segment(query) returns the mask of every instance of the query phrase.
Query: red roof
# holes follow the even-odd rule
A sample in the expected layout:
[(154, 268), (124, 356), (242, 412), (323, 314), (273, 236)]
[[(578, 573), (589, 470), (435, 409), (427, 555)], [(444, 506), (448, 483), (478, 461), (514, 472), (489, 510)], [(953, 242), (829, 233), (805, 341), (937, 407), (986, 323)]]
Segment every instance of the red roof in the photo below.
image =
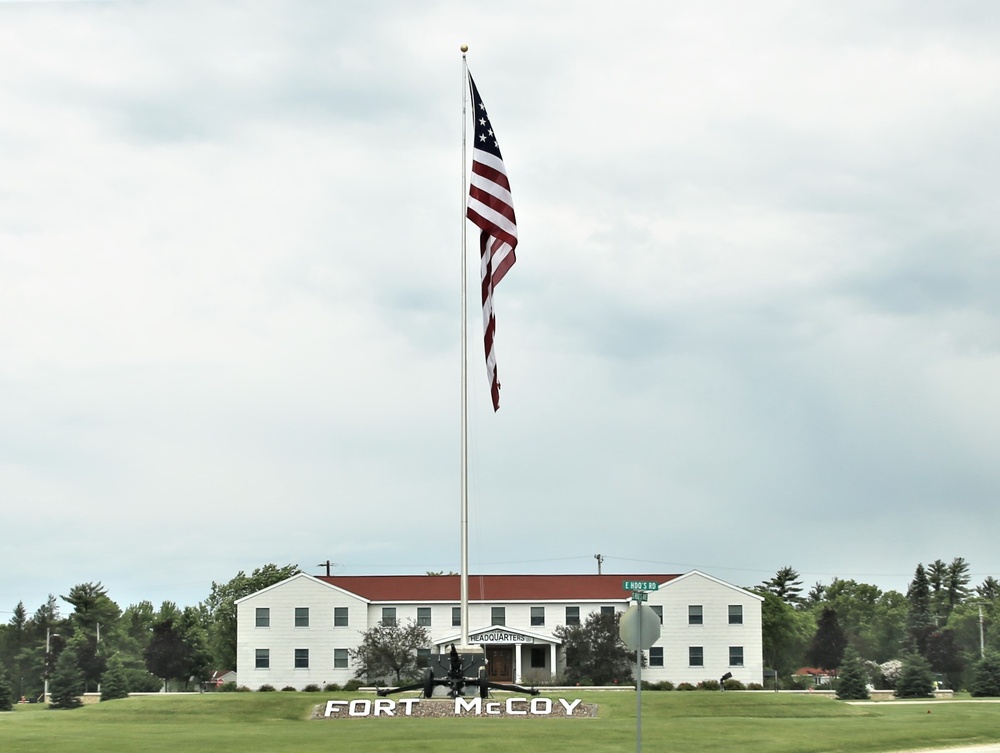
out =
[[(653, 581), (662, 584), (680, 576), (677, 574), (609, 575), (469, 575), (469, 601), (519, 601), (523, 600), (566, 601), (599, 600), (616, 601), (629, 599), (631, 594), (622, 588), (624, 579), (637, 579)], [(395, 575), (383, 576), (361, 575), (357, 576), (339, 575), (335, 576), (314, 576), (320, 580), (360, 596), (370, 601), (382, 602), (431, 601), (460, 601), (460, 575)]]

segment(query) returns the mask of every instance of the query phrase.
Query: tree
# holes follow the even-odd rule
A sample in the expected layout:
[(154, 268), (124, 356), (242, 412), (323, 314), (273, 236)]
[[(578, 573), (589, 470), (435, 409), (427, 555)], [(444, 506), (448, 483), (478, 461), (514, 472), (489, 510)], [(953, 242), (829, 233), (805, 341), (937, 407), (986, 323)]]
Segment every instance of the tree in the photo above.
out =
[(858, 653), (853, 648), (849, 647), (845, 650), (836, 691), (836, 698), (843, 700), (865, 700), (871, 697), (867, 686), (868, 678), (862, 661)]
[(109, 659), (107, 669), (102, 678), (101, 687), (101, 702), (125, 698), (129, 696), (125, 673), (121, 658), (116, 655)]
[(619, 634), (619, 624), (621, 613), (592, 612), (582, 624), (556, 627), (553, 633), (562, 640), (566, 658), (566, 674), (569, 682), (578, 682), (586, 678), (596, 685), (604, 685), (631, 681), (635, 655), (626, 647)]
[(146, 666), (149, 672), (168, 684), (170, 679), (181, 678), (186, 679), (189, 662), (189, 656), (180, 631), (176, 629), (172, 618), (168, 618), (153, 625), (153, 635), (144, 653)]
[(84, 692), (84, 680), (83, 675), (79, 668), (76, 653), (72, 646), (67, 646), (60, 654), (56, 662), (55, 667), (50, 679), (50, 707), (58, 709), (69, 709), (76, 708), (82, 705), (82, 696)]
[(994, 601), (1000, 598), (1000, 582), (992, 576), (987, 576), (984, 580), (975, 590), (979, 598), (988, 601)]
[(926, 658), (933, 671), (947, 675), (948, 687), (956, 688), (960, 685), (964, 662), (960, 652), (955, 645), (955, 634), (953, 630), (945, 629), (934, 631), (928, 635), (926, 646)]
[(65, 601), (74, 606), (74, 612), (69, 618), (75, 630), (81, 630), (88, 633), (96, 633), (98, 623), (105, 629), (110, 629), (119, 619), (121, 612), (117, 604), (108, 597), (105, 589), (100, 582), (94, 583), (87, 582), (73, 586), (68, 595), (60, 597)]
[(404, 625), (382, 622), (362, 633), (363, 639), (357, 649), (350, 649), (349, 654), (357, 666), (355, 676), (360, 679), (383, 679), (390, 675), (394, 675), (397, 686), (418, 676), (417, 649), (428, 647), (431, 641), (429, 631), (423, 626), (418, 625), (411, 620)]
[(14, 691), (8, 679), (7, 673), (0, 667), (0, 711), (13, 711)]
[(762, 605), (762, 632), (764, 660), (782, 676), (787, 676), (801, 666), (805, 651), (815, 630), (815, 624), (810, 612), (795, 609), (780, 597), (759, 587), (755, 591), (765, 599)]
[(836, 610), (825, 606), (817, 622), (817, 630), (806, 653), (806, 658), (810, 665), (827, 670), (836, 670), (841, 664), (847, 644), (847, 639), (840, 625)]
[(989, 652), (974, 666), (974, 674), (971, 689), (971, 695), (975, 697), (995, 697), (1000, 696), (1000, 654)]
[(917, 565), (913, 580), (909, 585), (907, 596), (909, 607), (907, 618), (907, 625), (908, 641), (911, 649), (923, 655), (926, 650), (927, 637), (936, 627), (935, 621), (931, 611), (931, 596), (930, 583), (922, 563)]
[(210, 617), (211, 627), (207, 638), (216, 668), (238, 669), (236, 659), (237, 633), (237, 611), (235, 602), (239, 599), (293, 576), (301, 572), (297, 565), (290, 564), (280, 567), (274, 564), (268, 564), (254, 570), (249, 577), (242, 571), (225, 584), (212, 583), (211, 593), (204, 605)]
[(773, 577), (760, 585), (762, 589), (777, 596), (790, 605), (797, 606), (803, 603), (802, 593), (802, 582), (797, 571), (790, 566), (786, 566), (779, 569)]
[(896, 697), (905, 697), (916, 698), (933, 697), (935, 684), (930, 665), (924, 657), (918, 654), (910, 654), (903, 658), (903, 664), (895, 688)]

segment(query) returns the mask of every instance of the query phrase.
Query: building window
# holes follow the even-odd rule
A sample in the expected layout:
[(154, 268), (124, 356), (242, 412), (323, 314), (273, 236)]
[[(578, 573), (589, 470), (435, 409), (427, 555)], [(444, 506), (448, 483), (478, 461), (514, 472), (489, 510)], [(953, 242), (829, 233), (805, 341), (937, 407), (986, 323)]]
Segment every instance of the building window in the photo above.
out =
[(702, 605), (689, 605), (688, 610), (688, 621), (689, 625), (703, 625), (703, 609)]
[(348, 607), (334, 607), (334, 627), (348, 627), (349, 623), (348, 615), (349, 617)]
[(540, 606), (532, 606), (530, 612), (530, 626), (545, 626), (545, 608)]
[(567, 606), (566, 609), (565, 623), (567, 626), (572, 625), (580, 625), (580, 608), (577, 606)]
[(729, 624), (743, 624), (743, 609), (742, 605), (728, 605), (728, 618)]
[(417, 625), (427, 627), (431, 626), (431, 615), (432, 611), (430, 607), (417, 607)]
[(452, 626), (461, 626), (461, 607), (452, 607)]
[(549, 651), (544, 647), (535, 646), (531, 648), (530, 657), (530, 667), (536, 669), (544, 669), (546, 666), (546, 658)]
[(396, 607), (383, 607), (382, 610), (381, 623), (386, 626), (396, 626)]
[(600, 611), (601, 615), (614, 615), (616, 609), (612, 606), (601, 606)]
[(661, 625), (663, 624), (663, 605), (653, 605), (650, 607), (658, 617)]
[(491, 621), (493, 625), (501, 626), (505, 626), (505, 607), (491, 607)]
[(664, 662), (663, 647), (651, 647), (649, 651), (649, 667), (664, 667)]
[(699, 646), (691, 646), (689, 649), (689, 665), (693, 667), (698, 666), (704, 666), (704, 660), (703, 647)]
[(336, 648), (334, 651), (334, 669), (346, 669), (349, 665), (349, 656), (348, 649), (340, 648)]
[(416, 661), (418, 667), (422, 668), (430, 666), (430, 663), (432, 652), (430, 648), (418, 648), (417, 651)]
[(263, 607), (257, 607), (255, 614), (255, 626), (259, 628), (268, 628), (270, 625), (270, 612), (269, 608)]
[(260, 669), (269, 669), (269, 649), (265, 648), (255, 649), (255, 668)]
[(729, 665), (735, 667), (742, 667), (744, 663), (743, 656), (743, 646), (729, 646)]
[(294, 668), (309, 668), (309, 649), (301, 648), (296, 648), (294, 651)]
[(296, 627), (309, 627), (309, 607), (295, 607), (294, 626)]

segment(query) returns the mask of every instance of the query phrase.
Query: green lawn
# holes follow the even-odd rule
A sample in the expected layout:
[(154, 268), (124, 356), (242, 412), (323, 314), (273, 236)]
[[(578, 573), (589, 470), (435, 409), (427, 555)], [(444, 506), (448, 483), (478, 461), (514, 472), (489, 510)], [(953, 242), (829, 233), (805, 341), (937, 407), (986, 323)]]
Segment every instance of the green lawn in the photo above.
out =
[[(635, 694), (624, 692), (560, 694), (599, 705), (595, 719), (524, 718), (379, 718), (309, 721), (312, 708), (331, 698), (358, 697), (345, 694), (275, 693), (138, 697), (93, 705), (70, 711), (51, 710), (35, 704), (19, 705), (13, 713), (0, 713), (0, 750), (4, 753), (176, 753), (183, 751), (287, 753), (386, 753), (390, 752), (481, 753), (510, 750), (519, 753), (615, 753), (636, 751)], [(889, 702), (865, 706), (849, 705), (829, 698), (768, 693), (643, 692), (642, 741), (645, 752), (824, 753), (838, 751), (861, 753), (1000, 742), (1000, 705), (987, 703)]]

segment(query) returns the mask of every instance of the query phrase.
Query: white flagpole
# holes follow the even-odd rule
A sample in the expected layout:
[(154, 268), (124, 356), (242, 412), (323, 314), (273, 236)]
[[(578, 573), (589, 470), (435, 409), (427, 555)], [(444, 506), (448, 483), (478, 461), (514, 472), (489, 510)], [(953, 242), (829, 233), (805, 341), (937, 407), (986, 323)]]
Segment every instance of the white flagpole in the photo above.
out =
[(461, 305), (462, 309), (461, 326), (461, 531), (461, 573), (460, 578), (461, 604), (460, 608), (461, 634), (460, 646), (465, 647), (469, 645), (469, 620), (468, 511), (468, 437), (467, 336), (467, 222), (466, 217), (468, 189), (466, 170), (466, 106), (468, 87), (468, 75), (466, 55), (468, 47), (465, 43), (461, 47), (463, 64), (462, 85), (462, 162), (461, 273), (462, 277), (461, 290)]

